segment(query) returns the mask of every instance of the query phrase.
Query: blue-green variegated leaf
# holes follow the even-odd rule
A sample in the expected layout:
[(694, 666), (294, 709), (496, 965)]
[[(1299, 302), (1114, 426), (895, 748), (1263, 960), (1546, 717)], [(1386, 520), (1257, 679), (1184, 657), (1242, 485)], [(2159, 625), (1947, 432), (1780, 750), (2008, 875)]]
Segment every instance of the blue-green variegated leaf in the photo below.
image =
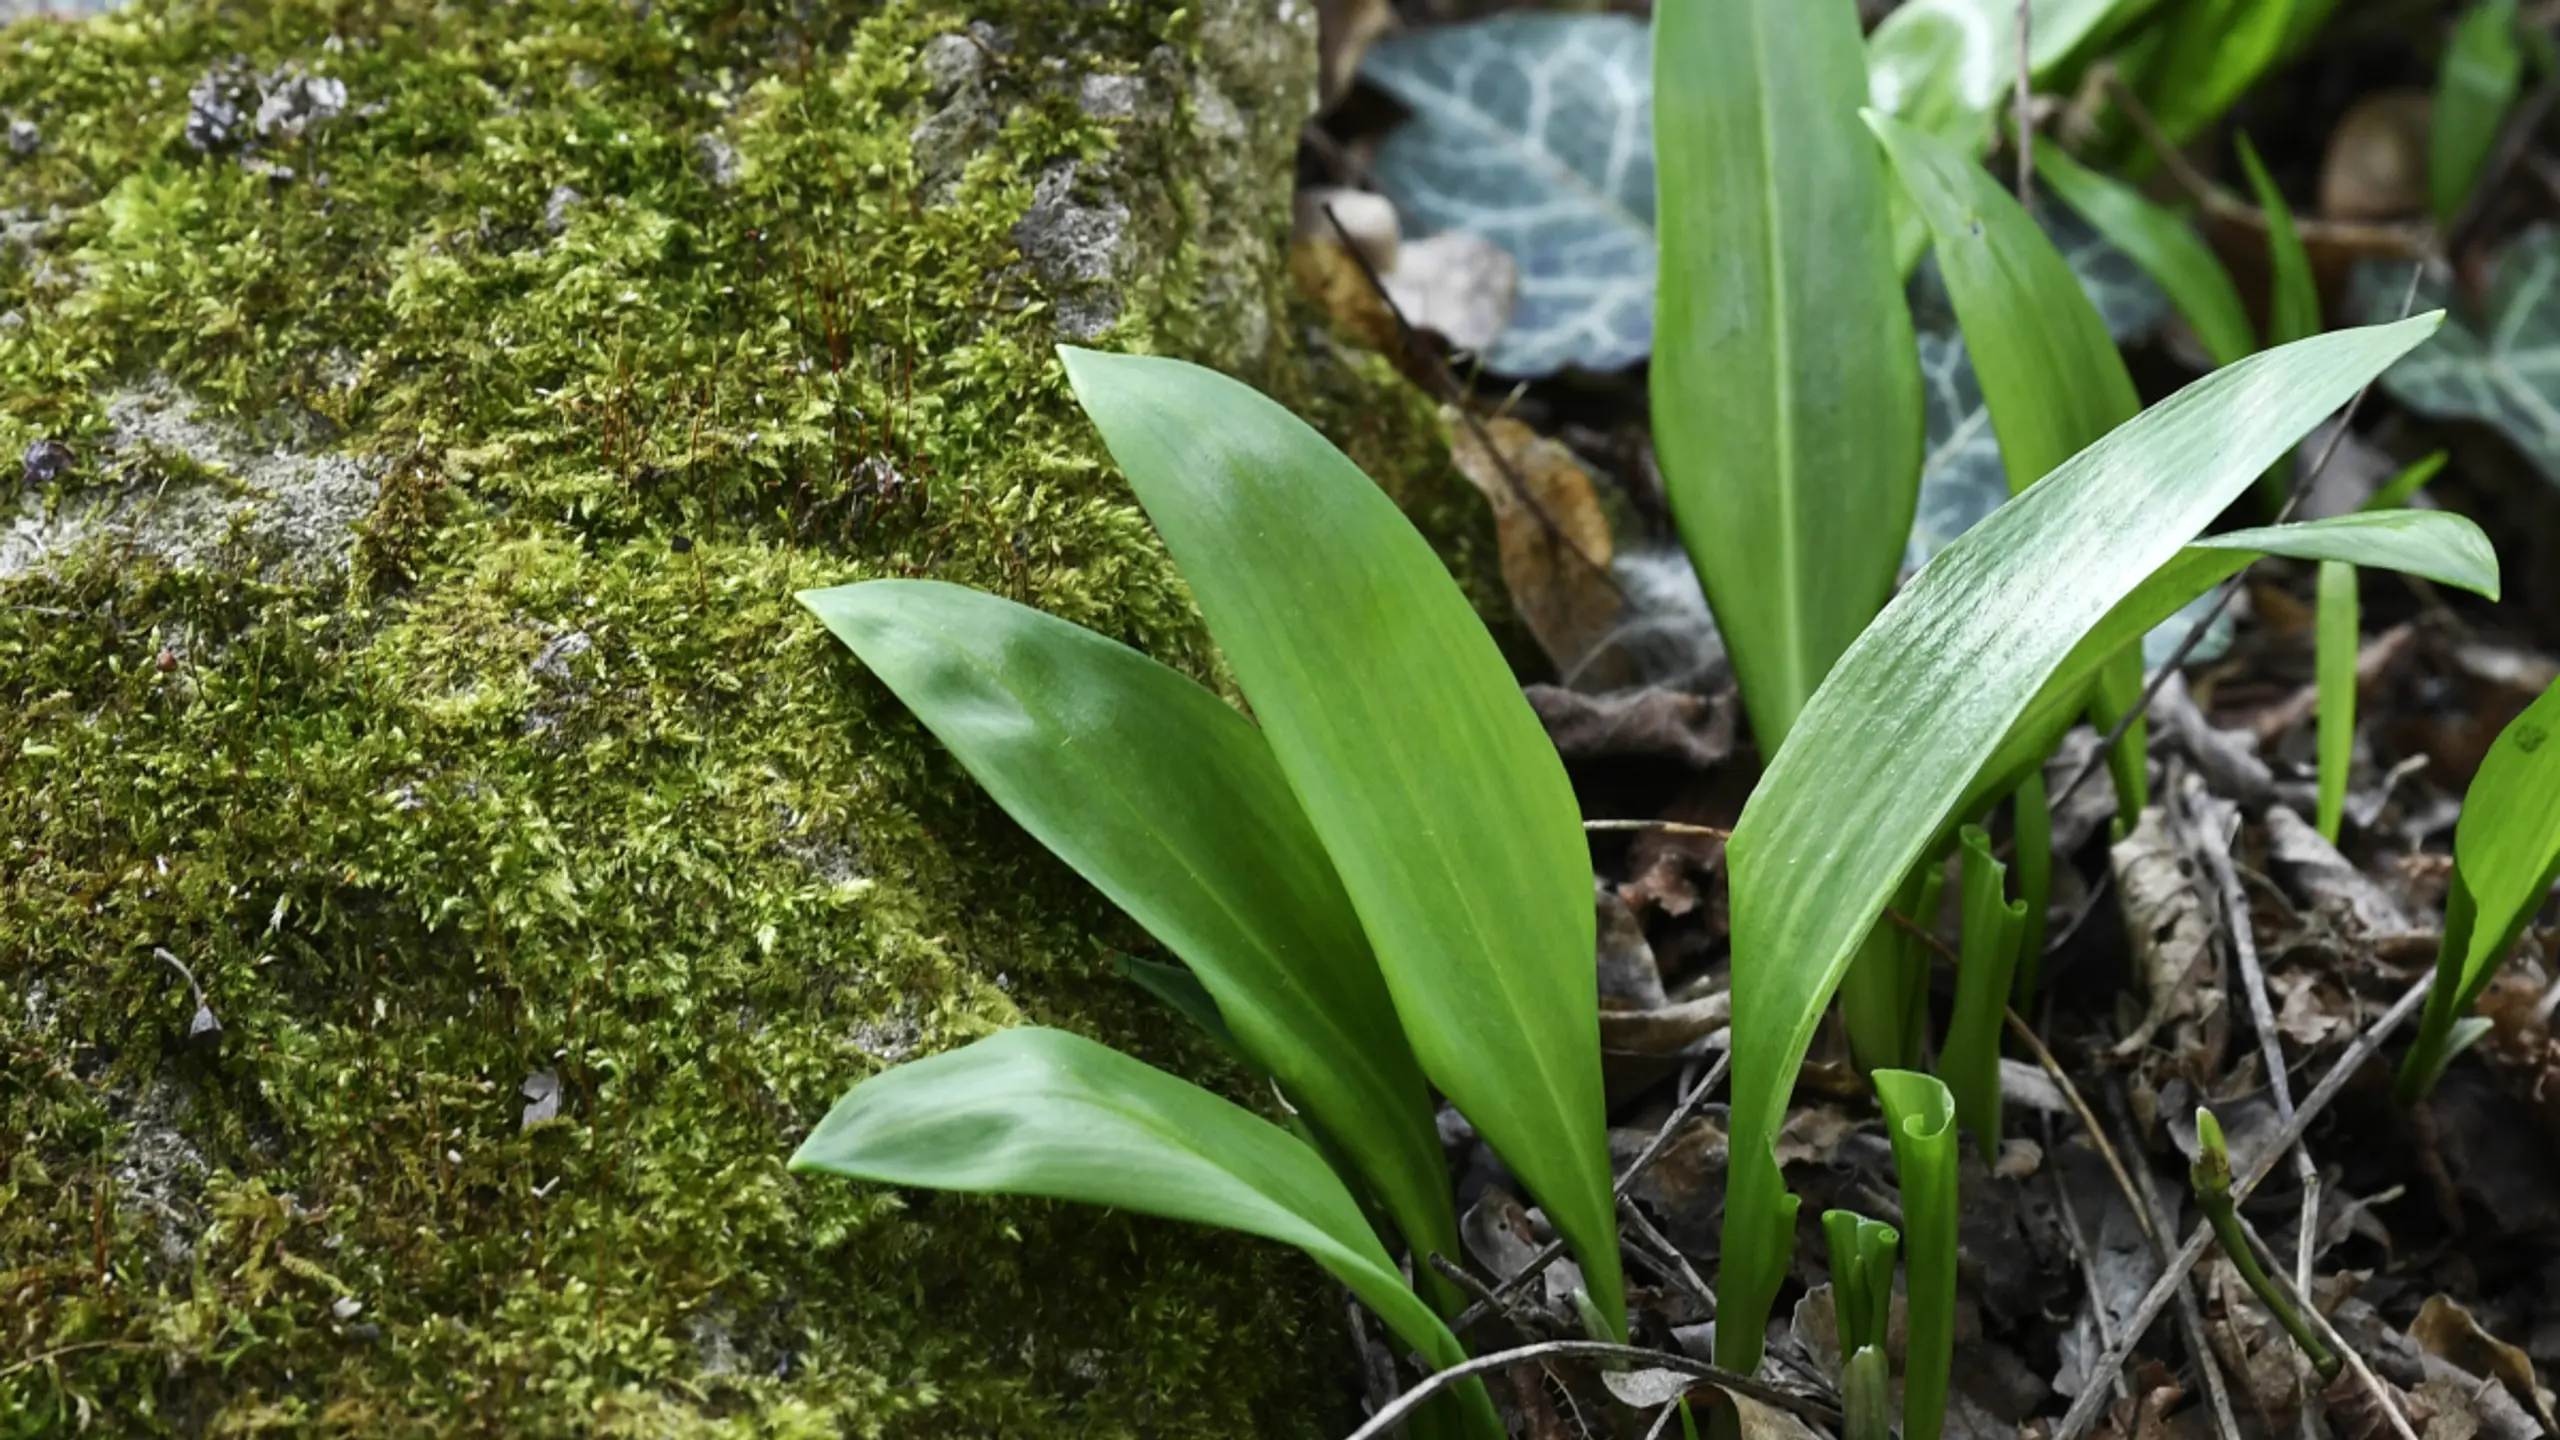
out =
[[(2538, 226), (2515, 239), (2499, 262), (2484, 315), (2459, 306), (2435, 339), (2387, 371), (2381, 383), (2389, 394), (2415, 411), (2435, 418), (2479, 421), (2498, 429), (2550, 481), (2560, 484), (2560, 231)], [(2355, 278), (2357, 312), (2367, 318), (2398, 315), (2409, 276), (2406, 264), (2373, 263), (2359, 268)], [(2416, 309), (2449, 304), (2444, 286), (2422, 276)]]
[(1487, 365), (1504, 374), (1540, 377), (1566, 368), (1617, 369), (1644, 358), (1650, 349), (1656, 268), (1654, 175), (1650, 129), (1650, 40), (1644, 23), (1625, 16), (1519, 12), (1382, 40), (1364, 58), (1361, 74), (1410, 108), (1413, 117), (1390, 134), (1375, 163), (1374, 182), (1401, 208), (1409, 234), (1470, 231), (1508, 250), (1521, 269), (1518, 305), (1509, 327), (1486, 355)]

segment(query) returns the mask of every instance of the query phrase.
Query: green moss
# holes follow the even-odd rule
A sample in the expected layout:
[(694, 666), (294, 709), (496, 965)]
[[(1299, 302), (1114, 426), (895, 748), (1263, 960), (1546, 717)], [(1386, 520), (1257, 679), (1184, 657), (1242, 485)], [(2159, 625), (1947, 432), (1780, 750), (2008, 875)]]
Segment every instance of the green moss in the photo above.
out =
[[(929, 572), (1006, 593), (1212, 673), (1186, 594), (1068, 400), (1048, 348), (1061, 315), (1118, 343), (1211, 357), (1308, 410), (1465, 561), (1487, 543), (1418, 402), (1370, 362), (1303, 358), (1273, 263), (1293, 105), (1232, 35), (1245, 5), (997, 0), (976, 10), (525, 0), (504, 7), (291, 0), (245, 8), (176, 3), (0, 33), (0, 110), (45, 136), (7, 171), (10, 198), (43, 232), (1, 266), (0, 454), (53, 438), (79, 457), (45, 513), (133, 516), (171, 487), (223, 495), (224, 563), (182, 566), (146, 525), (99, 523), (0, 586), (0, 1434), (58, 1434), (88, 1417), (116, 1433), (842, 1435), (1322, 1433), (1341, 1419), (1348, 1364), (1332, 1287), (1287, 1251), (1075, 1207), (897, 1193), (788, 1176), (782, 1158), (845, 1085), (892, 1059), (1027, 1019), (1067, 1024), (1191, 1073), (1234, 1078), (1112, 976), (1103, 949), (1143, 938), (1003, 820), (900, 708), (789, 602), (795, 587)], [(358, 457), (380, 494), (356, 535), (257, 523), (254, 477), (118, 433), (109, 398), (156, 384), (186, 392), (260, 447)], [(185, 141), (189, 85), (236, 54), (252, 79), (290, 63), (345, 82), (348, 110), (304, 140), (202, 156)], [(1042, 203), (1127, 214), (1109, 273), (1078, 277), (1076, 252), (1016, 237)], [(919, 57), (973, 17), (996, 25), (983, 75), (954, 89)], [(933, 117), (980, 141), (938, 174), (909, 139)], [(1077, 89), (1088, 73), (1153, 87), (1132, 121)], [(222, 1031), (190, 1040), (194, 999), (163, 951), (192, 970)], [(558, 1115), (528, 1125), (526, 1082), (549, 1079)]]

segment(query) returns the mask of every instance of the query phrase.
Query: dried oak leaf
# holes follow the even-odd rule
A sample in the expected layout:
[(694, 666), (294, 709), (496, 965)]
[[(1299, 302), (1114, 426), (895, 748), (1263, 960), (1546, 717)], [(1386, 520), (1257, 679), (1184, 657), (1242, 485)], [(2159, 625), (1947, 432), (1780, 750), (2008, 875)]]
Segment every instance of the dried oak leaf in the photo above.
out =
[(1613, 677), (1577, 675), (1616, 627), (1623, 603), (1609, 569), (1615, 547), (1592, 480), (1566, 448), (1515, 419), (1500, 416), (1474, 424), (1453, 408), (1444, 410), (1453, 461), (1492, 505), (1497, 525), (1502, 572), (1514, 604), (1561, 675), (1604, 689)]
[(1731, 757), (1736, 737), (1736, 708), (1731, 690), (1709, 697), (1654, 686), (1596, 696), (1550, 685), (1530, 685), (1524, 692), (1562, 757), (1568, 761), (1665, 760), (1704, 772)]
[(2426, 1353), (2451, 1363), (2472, 1374), (2497, 1380), (2517, 1402), (2530, 1406), (2544, 1434), (2560, 1433), (2560, 1419), (2555, 1419), (2553, 1394), (2539, 1385), (2531, 1358), (2520, 1348), (2492, 1336), (2469, 1311), (2446, 1295), (2436, 1294), (2427, 1298), (2408, 1332)]
[(2214, 905), (2200, 866), (2187, 853), (2183, 840), (2163, 809), (2146, 808), (2134, 831), (2109, 850), (2124, 924), (2144, 999), (2143, 1017), (2112, 1050), (2118, 1058), (2132, 1058), (2149, 1045), (2164, 1026), (2176, 1025), (2171, 1047), (2179, 1069), (2200, 1079), (2216, 1072), (2222, 1045), (2225, 988), (2215, 934)]

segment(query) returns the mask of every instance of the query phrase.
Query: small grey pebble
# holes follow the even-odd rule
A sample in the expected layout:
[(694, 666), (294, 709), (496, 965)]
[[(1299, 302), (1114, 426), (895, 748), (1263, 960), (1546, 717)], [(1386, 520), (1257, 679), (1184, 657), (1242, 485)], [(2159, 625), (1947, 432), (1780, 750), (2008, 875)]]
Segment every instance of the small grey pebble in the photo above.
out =
[(28, 445), (22, 457), (22, 482), (28, 485), (48, 484), (57, 479), (71, 468), (76, 458), (68, 446), (48, 438), (39, 438)]
[(9, 123), (8, 136), (9, 149), (16, 155), (25, 156), (34, 154), (43, 146), (42, 132), (35, 122), (23, 119), (14, 119)]

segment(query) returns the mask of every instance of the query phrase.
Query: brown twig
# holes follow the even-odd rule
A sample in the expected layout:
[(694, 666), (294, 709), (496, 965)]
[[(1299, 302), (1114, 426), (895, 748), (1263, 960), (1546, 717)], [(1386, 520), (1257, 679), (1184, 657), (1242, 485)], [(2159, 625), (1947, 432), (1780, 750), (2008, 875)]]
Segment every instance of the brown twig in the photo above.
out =
[(1419, 342), (1418, 333), (1384, 285), (1382, 277), (1328, 203), (1322, 209), (1341, 244), (1395, 324), (1400, 346), (1409, 357), (1428, 366), (1448, 402), (1456, 409), (1472, 435), (1499, 471), (1507, 488), (1557, 544), (1583, 564), (1614, 592), (1620, 590), (1611, 568), (1583, 550), (1528, 487), (1469, 404), (1467, 390), (1437, 351)]
[(2299, 1285), (2284, 1274), (2282, 1264), (2244, 1215), (2239, 1223), (2253, 1249), (2261, 1254), (2268, 1268), (2268, 1274), (2297, 1310), (2314, 1326), (2375, 1400), (2391, 1423), (2400, 1440), (2420, 1440), (2398, 1400), (2357, 1351), (2309, 1298), (2306, 1286)]
[[(1729, 1049), (1718, 1057), (1704, 1078), (1686, 1092), (1646, 1146), (1613, 1185), (1613, 1201), (1623, 1200), (1631, 1185), (1643, 1175), (1665, 1150), (1673, 1134), (1691, 1116), (1728, 1072), (1732, 1060)], [(1540, 1274), (1564, 1253), (1564, 1243), (1560, 1238), (1541, 1248), (1518, 1273), (1493, 1286), (1488, 1297), (1496, 1305)], [(1451, 1332), (1462, 1335), (1493, 1308), (1481, 1300), (1471, 1305), (1450, 1323)]]
[(1824, 1426), (1838, 1425), (1840, 1413), (1811, 1398), (1681, 1354), (1590, 1340), (1559, 1340), (1532, 1344), (1476, 1358), (1436, 1372), (1375, 1414), (1346, 1440), (1379, 1440), (1393, 1431), (1425, 1401), (1458, 1381), (1515, 1364), (1560, 1359), (1626, 1361), (1695, 1378), (1714, 1386), (1785, 1409)]
[[(2431, 968), (2380, 1018), (2363, 1031), (2305, 1099), (2280, 1134), (2276, 1145), (2252, 1161), (2249, 1172), (2234, 1179), (2234, 1203), (2245, 1199), (2355, 1073), (2423, 1003), (2436, 978)], [(2122, 1337), (2109, 1347), (2098, 1368), (2111, 1371), (2125, 1364), (2131, 1350), (2214, 1239), (2211, 1225), (2199, 1222), (2137, 1309)], [(2081, 1440), (2098, 1417), (2105, 1393), (2094, 1384), (2076, 1399), (2049, 1440)]]
[[(2263, 210), (2227, 192), (2201, 172), (2164, 130), (2123, 79), (2110, 68), (2103, 81), (2109, 96), (2132, 123), (2175, 182), (2211, 216), (2266, 235), (2269, 225)], [(2400, 259), (2420, 259), (2431, 253), (2423, 230), (2413, 227), (2343, 222), (2296, 216), (2295, 228), (2305, 243), (2331, 246)]]
[(2062, 1067), (2025, 1020), (2012, 1009), (2003, 1008), (2007, 1027), (2030, 1051), (2039, 1064), (2059, 1088), (2128, 1201), (2147, 1238), (2157, 1239), (2130, 1173), (2094, 1113)]
[[(2216, 1354), (2193, 1283), (2182, 1283), (2176, 1296), (2180, 1328), (2196, 1358), (2198, 1371), (2203, 1377), (2218, 1433), (2225, 1440), (2238, 1440), (2238, 1424), (2231, 1407), (2227, 1382)], [(2129, 1196), (2156, 1262), (2165, 1266), (2170, 1258), (2160, 1229), (2170, 1214), (2158, 1192), (2155, 1174), (2147, 1164), (2143, 1167), (2138, 1191)], [(2111, 1082), (2108, 1088), (2110, 1107), (2123, 1129), (2128, 1146), (2135, 1142), (2121, 1085)]]

